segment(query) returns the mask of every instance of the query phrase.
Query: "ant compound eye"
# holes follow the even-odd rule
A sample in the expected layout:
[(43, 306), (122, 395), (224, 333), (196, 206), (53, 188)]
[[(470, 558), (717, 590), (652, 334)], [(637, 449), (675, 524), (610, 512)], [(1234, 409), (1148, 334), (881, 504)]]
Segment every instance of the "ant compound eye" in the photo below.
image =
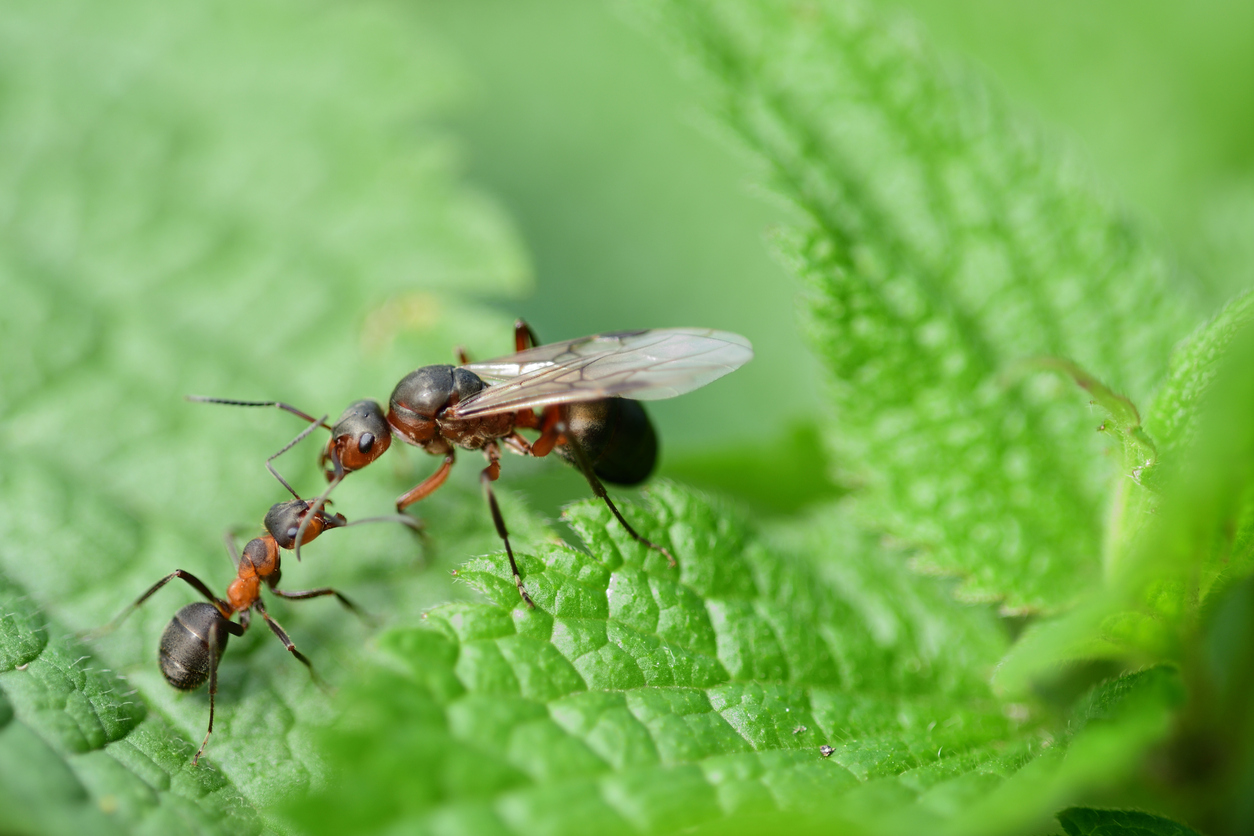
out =
[(287, 535), (288, 539), (294, 541), (299, 531), (299, 526), (291, 526), (287, 531)]
[(362, 434), (358, 442), (358, 451), (363, 454), (368, 454), (373, 446), (375, 441), (375, 436), (368, 432)]

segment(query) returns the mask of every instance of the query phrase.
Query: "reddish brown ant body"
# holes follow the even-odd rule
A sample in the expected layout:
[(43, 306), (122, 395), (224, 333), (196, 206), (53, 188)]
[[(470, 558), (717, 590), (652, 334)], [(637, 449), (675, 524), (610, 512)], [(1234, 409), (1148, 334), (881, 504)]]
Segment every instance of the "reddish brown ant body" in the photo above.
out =
[[(263, 582), (277, 597), (293, 600), (332, 596), (360, 617), (361, 611), (341, 593), (329, 587), (290, 592), (277, 589), (281, 578), (280, 548), (294, 548), (297, 537), (306, 544), (327, 530), (349, 525), (342, 515), (311, 512), (309, 504), (298, 498), (274, 505), (266, 516), (267, 533), (248, 542), (241, 553), (237, 552), (233, 537), (225, 539), (238, 574), (228, 587), (225, 599), (215, 596), (203, 582), (191, 573), (179, 568), (153, 585), (100, 633), (110, 631), (170, 581), (180, 578), (207, 599), (180, 608), (162, 634), (159, 651), (159, 665), (168, 684), (185, 692), (197, 689), (208, 681), (210, 709), (207, 733), (192, 762), (197, 763), (212, 733), (218, 666), (230, 636), (242, 636), (250, 625), (251, 612), (258, 612), (292, 655), (307, 667), (314, 680), (319, 680), (309, 659), (301, 653), (266, 609), (260, 595)], [(238, 613), (240, 622), (231, 621)]]
[[(652, 471), (657, 457), (657, 437), (640, 401), (668, 398), (696, 389), (738, 368), (754, 356), (749, 341), (739, 335), (705, 329), (678, 328), (609, 333), (539, 347), (531, 329), (521, 320), (515, 323), (515, 354), (475, 364), (459, 352), (460, 366), (434, 365), (413, 370), (395, 386), (386, 412), (375, 400), (354, 401), (332, 427), (287, 403), (242, 401), (192, 396), (190, 400), (245, 406), (275, 406), (298, 416), (332, 433), (320, 459), (330, 485), (311, 507), (318, 508), (344, 476), (375, 461), (390, 447), (392, 436), (444, 459), (435, 472), (396, 500), (397, 513), (434, 492), (448, 477), (458, 448), (483, 451), (488, 463), (479, 476), (498, 535), (502, 538), (519, 595), (531, 607), (535, 607), (523, 583), (491, 484), (499, 478), (501, 445), (520, 455), (542, 457), (554, 452), (578, 469), (632, 539), (676, 562), (668, 550), (640, 536), (623, 517), (606, 492), (602, 480), (631, 486), (645, 480)], [(517, 432), (522, 428), (540, 433), (530, 442)]]

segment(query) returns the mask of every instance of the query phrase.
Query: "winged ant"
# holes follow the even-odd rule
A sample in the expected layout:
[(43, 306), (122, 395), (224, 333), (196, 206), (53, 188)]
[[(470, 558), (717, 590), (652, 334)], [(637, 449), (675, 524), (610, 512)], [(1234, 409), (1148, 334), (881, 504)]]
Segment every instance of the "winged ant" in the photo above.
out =
[[(447, 480), (457, 448), (482, 451), (488, 461), (479, 478), (497, 531), (503, 542), (519, 594), (529, 607), (535, 606), (525, 588), (491, 484), (499, 478), (501, 446), (517, 454), (544, 458), (553, 451), (580, 471), (623, 528), (637, 542), (664, 555), (672, 567), (677, 564), (669, 551), (639, 535), (613, 504), (602, 481), (631, 486), (648, 478), (657, 458), (658, 438), (640, 401), (670, 398), (694, 390), (739, 368), (754, 356), (750, 342), (737, 334), (707, 329), (677, 328), (614, 332), (540, 346), (529, 326), (520, 319), (515, 324), (515, 354), (474, 364), (459, 350), (460, 365), (426, 365), (406, 375), (393, 390), (386, 412), (376, 400), (356, 400), (332, 426), (286, 403), (189, 396), (189, 400), (230, 405), (278, 407), (307, 421), (330, 430), (331, 436), (319, 459), (329, 486), (311, 505), (318, 511), (345, 476), (374, 462), (390, 447), (392, 436), (444, 459), (435, 472), (396, 500), (397, 513), (431, 494)], [(267, 467), (283, 482), (269, 462), (304, 437), (304, 432), (267, 462)], [(538, 437), (528, 442), (519, 429), (538, 431)], [(298, 558), (301, 535), (295, 537)]]

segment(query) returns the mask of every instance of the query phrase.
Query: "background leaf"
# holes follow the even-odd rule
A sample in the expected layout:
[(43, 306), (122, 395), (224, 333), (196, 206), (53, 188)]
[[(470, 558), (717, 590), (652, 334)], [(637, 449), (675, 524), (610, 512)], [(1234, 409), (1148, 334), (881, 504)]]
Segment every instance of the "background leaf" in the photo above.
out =
[[(411, 20), (385, 4), (351, 9), (276, 0), (242, 10), (212, 2), (170, 9), (134, 1), (103, 9), (65, 1), (6, 10), (0, 23), (0, 85), (7, 91), (0, 119), (0, 291), (7, 302), (0, 310), (0, 579), (5, 596), (1, 772), (7, 796), (32, 799), (29, 812), (6, 804), (5, 831), (256, 832), (263, 826), (254, 808), (322, 781), (326, 766), (309, 748), (300, 720), (326, 713), (327, 703), (302, 672), (258, 661), (287, 655), (254, 635), (234, 643), (224, 665), (218, 727), (207, 767), (189, 765), (208, 718), (205, 694), (180, 695), (156, 671), (153, 653), (161, 625), (190, 591), (165, 592), (116, 635), (90, 648), (67, 636), (105, 623), (148, 585), (177, 566), (193, 571), (221, 590), (228, 576), (221, 552), (222, 528), (258, 518), (279, 495), (259, 464), (298, 428), (273, 417), (191, 406), (180, 399), (188, 390), (340, 406), (372, 385), (383, 390), (410, 367), (414, 341), (432, 356), (447, 357), (452, 343), (492, 332), (504, 351), (509, 321), (448, 298), (447, 289), (515, 294), (528, 286), (528, 260), (499, 209), (455, 178), (447, 141), (429, 121), (460, 83)], [(373, 606), (388, 588), (383, 576), (418, 559), (417, 545), (394, 531), (355, 541), (356, 578), (376, 578), (353, 592)], [(327, 640), (314, 656), (333, 671), (362, 640), (362, 629), (336, 617), (306, 631), (291, 625), (299, 643)], [(307, 451), (283, 464), (311, 487)], [(398, 293), (410, 299), (377, 324), (377, 310)]]
[(858, 500), (887, 530), (922, 547), (921, 566), (966, 577), (961, 595), (1000, 600), (1012, 611), (1054, 608), (1071, 600), (1093, 574), (1100, 549), (1100, 498), (1109, 473), (1088, 417), (1072, 393), (1043, 381), (1011, 386), (1002, 377), (1012, 362), (1040, 356), (1068, 357), (1135, 401), (1146, 397), (1189, 319), (1167, 291), (1173, 277), (1164, 260), (1092, 187), (1076, 162), (1048, 147), (973, 78), (942, 63), (911, 32), (849, 4), (811, 15), (802, 7), (676, 2), (656, 6), (709, 75), (721, 117), (761, 161), (767, 183), (805, 215), (805, 224), (779, 237), (781, 255), (815, 287), (811, 321), (813, 337), (834, 378), (838, 425), (832, 436), (839, 461), (865, 489)]
[(1138, 811), (1108, 810), (1085, 808), (1070, 808), (1059, 813), (1058, 819), (1068, 836), (1196, 836), (1196, 832), (1188, 827), (1154, 815)]

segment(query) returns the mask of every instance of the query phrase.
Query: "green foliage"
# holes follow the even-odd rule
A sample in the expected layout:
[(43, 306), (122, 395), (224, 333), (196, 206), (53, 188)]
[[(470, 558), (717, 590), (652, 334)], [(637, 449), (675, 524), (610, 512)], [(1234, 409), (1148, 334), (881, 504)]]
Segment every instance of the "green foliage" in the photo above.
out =
[(672, 485), (651, 488), (648, 507), (628, 511), (641, 533), (674, 549), (679, 569), (631, 541), (600, 503), (580, 503), (566, 517), (589, 551), (550, 545), (521, 558), (535, 612), (522, 605), (501, 555), (471, 561), (462, 574), (490, 603), (441, 606), (426, 613), (424, 626), (392, 630), (378, 639), (383, 658), (352, 691), (347, 704), (369, 706), (330, 728), (328, 746), (344, 777), (323, 795), (291, 806), (302, 825), (318, 832), (378, 830), (577, 833), (596, 820), (598, 832), (671, 831), (728, 816), (805, 808), (819, 799), (838, 800), (873, 781), (905, 799), (919, 799), (970, 772), (995, 778), (1014, 769), (1020, 748), (1036, 733), (1007, 718), (988, 690), (984, 676), (1005, 647), (987, 613), (955, 606), (933, 580), (900, 578), (900, 562), (886, 561), (852, 537), (826, 537), (839, 558), (840, 578), (822, 582), (819, 574), (835, 563), (809, 549), (789, 553), (770, 547), (726, 509)]
[(160, 718), (149, 714), (122, 677), (96, 666), (87, 646), (49, 625), (45, 616), (17, 586), (0, 574), (0, 771), (0, 829), (7, 833), (53, 834), (150, 832), (155, 833), (258, 833), (261, 828), (256, 814), (221, 773), (191, 767), (188, 757), (194, 749)]
[(859, 500), (870, 517), (921, 548), (920, 566), (964, 576), (963, 597), (1002, 601), (1009, 611), (1051, 610), (1068, 603), (1095, 577), (1101, 546), (1101, 496), (1109, 475), (1089, 416), (1071, 392), (1041, 380), (1010, 386), (1002, 377), (1014, 363), (1041, 356), (1069, 358), (1135, 400), (1146, 398), (1190, 319), (1168, 289), (1177, 279), (1164, 260), (1090, 185), (1077, 163), (1049, 147), (975, 80), (938, 60), (910, 30), (846, 5), (822, 12), (752, 3), (694, 2), (656, 3), (710, 78), (718, 112), (760, 160), (767, 183), (800, 211), (805, 222), (777, 236), (781, 257), (813, 286), (810, 326), (815, 346), (833, 374), (837, 429), (832, 435), (838, 460), (864, 490)]
[[(170, 569), (187, 568), (220, 590), (230, 577), (219, 535), (282, 497), (259, 464), (301, 427), (290, 416), (184, 404), (182, 393), (282, 399), (321, 415), (363, 396), (381, 397), (414, 364), (444, 360), (457, 342), (479, 357), (509, 350), (509, 316), (483, 301), (521, 295), (561, 241), (552, 217), (596, 217), (566, 190), (614, 158), (507, 181), (528, 246), (494, 202), (462, 181), (456, 148), (437, 124), (474, 84), (426, 17), (401, 4), (108, 4), (56, 0), (0, 13), (0, 543), (0, 831), (17, 833), (500, 832), (1055, 833), (1054, 815), (1068, 833), (1192, 832), (1156, 815), (1073, 806), (1151, 809), (1218, 835), (1249, 829), (1254, 721), (1248, 706), (1254, 617), (1254, 296), (1244, 294), (1177, 346), (1198, 319), (1175, 263), (1105, 197), (1085, 168), (973, 74), (936, 55), (912, 26), (854, 3), (645, 0), (627, 6), (701, 72), (700, 95), (788, 213), (772, 239), (785, 267), (808, 286), (803, 327), (831, 386), (825, 390), (769, 309), (749, 389), (726, 389), (687, 440), (743, 433), (741, 451), (677, 452), (672, 471), (749, 501), (748, 510), (667, 480), (620, 504), (635, 526), (676, 553), (678, 568), (636, 545), (595, 501), (570, 506), (558, 528), (519, 499), (536, 495), (527, 462), (508, 461), (499, 494), (536, 610), (521, 604), (468, 464), (423, 505), (427, 545), (390, 526), (336, 532), (284, 568), (287, 587), (337, 586), (385, 623), (378, 633), (324, 602), (271, 608), (335, 687), (323, 694), (263, 629), (232, 641), (222, 665), (214, 735), (199, 767), (189, 762), (206, 729), (207, 696), (172, 691), (153, 665), (156, 636), (191, 590), (174, 583), (106, 639), (84, 638)], [(701, 212), (705, 230), (675, 269), (688, 273), (738, 211), (666, 168), (656, 145), (635, 138), (630, 167), (642, 205), (700, 192), (661, 218)], [(720, 255), (737, 268), (722, 286), (686, 286), (716, 319), (786, 294), (778, 274), (756, 272), (741, 240)], [(352, 519), (378, 514), (426, 472), (397, 453), (336, 491), (336, 508)], [(685, 230), (650, 239), (621, 212), (576, 246), (563, 271), (589, 257), (614, 261), (607, 276), (631, 276), (650, 241), (689, 242)], [(686, 308), (619, 280), (614, 295), (586, 282), (603, 309), (624, 316), (626, 296), (659, 325)], [(305, 493), (320, 485), (308, 448), (278, 462)], [(516, 13), (484, 40), (479, 53), (527, 39), (527, 16)], [(563, 61), (516, 64), (520, 96)], [(636, 53), (614, 77), (645, 78), (652, 53)], [(479, 153), (513, 144), (476, 128)], [(551, 114), (526, 97), (520, 107), (546, 126)], [(811, 471), (830, 462), (840, 488)]]
[(1059, 813), (1058, 820), (1068, 836), (1198, 836), (1197, 832), (1188, 827), (1149, 813), (1137, 811), (1082, 808), (1069, 808)]
[(1179, 347), (1170, 377), (1146, 422), (1162, 431), (1163, 464), (1152, 480), (1152, 500), (1134, 508), (1126, 503), (1111, 528), (1120, 555), (1109, 583), (1093, 591), (1072, 613), (1029, 632), (1000, 667), (998, 676), (1003, 687), (1017, 691), (1044, 666), (1078, 658), (1131, 656), (1143, 660), (1168, 660), (1187, 665), (1194, 663), (1200, 631), (1215, 597), (1254, 570), (1254, 425), (1247, 419), (1254, 411), (1254, 382), (1247, 371), (1254, 366), (1254, 337), (1248, 295), (1236, 300)]
[[(507, 294), (527, 286), (527, 259), (506, 220), (485, 198), (457, 183), (445, 140), (428, 123), (458, 82), (410, 20), (383, 5), (351, 9), (274, 0), (245, 9), (214, 2), (168, 7), (135, 1), (101, 7), (66, 1), (15, 7), (0, 14), (0, 219), (0, 552), (0, 831), (17, 832), (249, 833), (262, 829), (258, 807), (323, 780), (327, 766), (309, 748), (301, 725), (326, 713), (327, 700), (259, 633), (233, 642), (224, 665), (215, 738), (200, 769), (189, 763), (208, 721), (206, 695), (174, 693), (155, 670), (155, 644), (163, 625), (191, 591), (165, 591), (112, 637), (87, 645), (71, 636), (103, 625), (145, 587), (178, 566), (222, 590), (229, 576), (221, 545), (222, 528), (259, 518), (277, 496), (259, 464), (297, 429), (276, 416), (235, 414), (182, 403), (185, 392), (281, 397), (338, 410), (353, 398), (388, 385), (412, 366), (411, 355), (445, 357), (458, 339), (505, 350), (509, 321), (443, 295), (448, 288)], [(355, 541), (355, 593), (380, 609), (395, 602), (380, 575), (408, 565), (418, 551), (410, 540), (381, 532)], [(337, 616), (319, 629), (292, 629), (326, 667), (342, 669), (363, 632)], [(310, 457), (293, 455), (288, 476), (312, 476)], [(348, 577), (324, 571), (320, 581), (346, 584)], [(410, 600), (446, 599), (447, 588)], [(468, 514), (445, 513), (452, 529)], [(394, 486), (367, 500), (376, 508)]]

